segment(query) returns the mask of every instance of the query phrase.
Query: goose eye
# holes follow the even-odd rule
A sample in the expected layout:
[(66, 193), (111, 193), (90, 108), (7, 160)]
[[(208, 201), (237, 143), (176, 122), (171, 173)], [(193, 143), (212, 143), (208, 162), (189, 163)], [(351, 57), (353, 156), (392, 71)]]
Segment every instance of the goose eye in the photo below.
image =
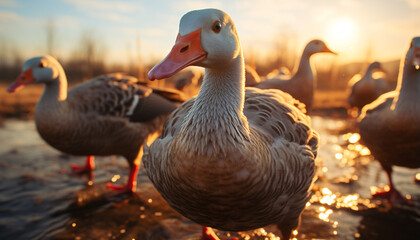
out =
[(212, 27), (213, 32), (218, 33), (221, 31), (222, 27), (222, 25), (220, 21), (216, 21), (216, 23), (215, 21)]
[(45, 66), (47, 65), (43, 62), (40, 62), (38, 66), (38, 67), (43, 68), (47, 67)]

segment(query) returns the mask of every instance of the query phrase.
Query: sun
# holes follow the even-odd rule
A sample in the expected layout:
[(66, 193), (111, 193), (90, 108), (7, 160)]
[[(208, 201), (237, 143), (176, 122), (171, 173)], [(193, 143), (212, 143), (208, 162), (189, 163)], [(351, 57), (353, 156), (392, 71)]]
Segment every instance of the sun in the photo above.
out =
[(356, 24), (351, 18), (342, 17), (337, 19), (331, 20), (329, 24), (327, 25), (325, 30), (326, 32), (326, 38), (329, 44), (333, 46), (342, 50), (351, 50), (353, 47), (357, 38), (357, 28)]

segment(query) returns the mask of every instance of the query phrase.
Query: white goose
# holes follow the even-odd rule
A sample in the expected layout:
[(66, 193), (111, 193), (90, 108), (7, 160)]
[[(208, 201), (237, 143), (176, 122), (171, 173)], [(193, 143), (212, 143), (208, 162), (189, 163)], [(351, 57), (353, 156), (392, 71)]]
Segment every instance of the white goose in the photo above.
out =
[(396, 90), (382, 95), (377, 100), (363, 108), (360, 118), (360, 132), (361, 138), (366, 145), (371, 151), (373, 156), (380, 162), (388, 177), (389, 181), (389, 191), (379, 192), (375, 196), (388, 198), (392, 204), (397, 198), (410, 204), (411, 202), (401, 195), (392, 182), (392, 166), (400, 166), (410, 168), (420, 168), (420, 60), (420, 37), (414, 37), (405, 58), (401, 60), (400, 74), (398, 85)]
[(315, 78), (310, 62), (310, 58), (313, 54), (320, 53), (328, 53), (337, 54), (330, 50), (325, 43), (321, 40), (316, 39), (309, 42), (304, 49), (302, 54), (298, 68), (295, 74), (291, 77), (287, 76), (283, 77), (280, 75), (277, 77), (265, 80), (254, 86), (263, 89), (278, 89), (286, 92), (290, 94), (295, 98), (305, 104), (308, 111), (311, 109), (313, 101), (316, 84)]
[(8, 87), (7, 92), (15, 92), (25, 85), (35, 83), (41, 83), (45, 84), (44, 92), (36, 106), (35, 113), (35, 123), (40, 136), (53, 147), (68, 154), (88, 156), (85, 166), (73, 166), (75, 172), (91, 172), (94, 168), (93, 155), (121, 155), (126, 158), (130, 166), (130, 170), (128, 184), (121, 186), (107, 185), (119, 193), (135, 191), (137, 174), (142, 156), (144, 142), (152, 140), (158, 136), (167, 117), (176, 107), (173, 103), (153, 93), (151, 88), (137, 85), (129, 81), (138, 80), (133, 77), (121, 76), (117, 74), (99, 76), (85, 83), (77, 85), (67, 92), (67, 80), (63, 68), (57, 60), (50, 56), (30, 58), (24, 63), (22, 72), (15, 82)]
[[(276, 90), (263, 90), (255, 88), (245, 88), (244, 60), (238, 35), (232, 19), (223, 11), (215, 9), (203, 9), (189, 12), (182, 17), (176, 42), (169, 55), (148, 73), (151, 80), (165, 78), (190, 65), (205, 67), (205, 76), (198, 96), (184, 103), (173, 113), (165, 124), (162, 135), (149, 148), (145, 148), (144, 165), (149, 177), (156, 187), (171, 206), (185, 216), (200, 224), (224, 230), (239, 231), (253, 229), (276, 223), (286, 239), (290, 237), (291, 231), (298, 226), (300, 216), (310, 195), (311, 187), (315, 179), (315, 165), (314, 161), (318, 148), (318, 134), (310, 128), (310, 118), (298, 108), (299, 102), (286, 93)], [(217, 239), (216, 235), (210, 236), (211, 228), (203, 228), (203, 239)]]
[(377, 99), (382, 94), (391, 90), (388, 86), (386, 79), (382, 78), (375, 78), (371, 75), (375, 72), (378, 71), (384, 72), (381, 63), (377, 62), (372, 62), (369, 66), (364, 76), (360, 78), (360, 74), (358, 74), (352, 78), (349, 82), (350, 93), (348, 98), (348, 102), (351, 108), (356, 108), (360, 111), (365, 105), (370, 103)]

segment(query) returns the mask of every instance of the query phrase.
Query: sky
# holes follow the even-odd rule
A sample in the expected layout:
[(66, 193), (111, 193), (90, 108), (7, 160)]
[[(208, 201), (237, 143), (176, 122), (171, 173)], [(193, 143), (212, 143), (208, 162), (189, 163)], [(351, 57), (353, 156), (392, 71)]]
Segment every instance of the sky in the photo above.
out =
[(145, 63), (156, 61), (164, 57), (170, 51), (178, 32), (179, 20), (187, 11), (204, 8), (218, 8), (228, 13), (234, 21), (240, 37), (245, 56), (250, 55), (266, 56), (275, 50), (275, 43), (286, 45), (288, 49), (300, 54), (305, 44), (315, 38), (323, 39), (331, 49), (340, 53), (335, 59), (342, 63), (370, 60), (386, 61), (398, 59), (405, 53), (412, 37), (420, 35), (420, 0), (238, 0), (126, 0), (122, 1), (110, 0), (0, 0), (0, 50), (11, 54), (3, 54), (8, 56), (17, 51), (25, 59), (30, 57), (47, 54), (47, 27), (51, 22), (54, 36), (53, 45), (53, 54), (63, 58), (71, 56), (80, 43), (81, 36), (88, 33), (96, 40), (98, 48), (103, 52), (107, 63), (125, 63), (139, 53)]

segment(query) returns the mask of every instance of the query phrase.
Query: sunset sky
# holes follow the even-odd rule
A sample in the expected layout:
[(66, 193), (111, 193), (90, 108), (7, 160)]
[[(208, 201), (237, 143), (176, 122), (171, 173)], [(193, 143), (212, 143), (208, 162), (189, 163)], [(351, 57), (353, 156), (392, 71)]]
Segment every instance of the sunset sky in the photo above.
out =
[(6, 56), (11, 56), (13, 51), (18, 51), (23, 58), (44, 54), (48, 51), (46, 41), (48, 21), (52, 21), (54, 31), (53, 54), (65, 58), (77, 49), (81, 36), (88, 33), (98, 40), (98, 47), (103, 49), (108, 63), (125, 63), (130, 56), (135, 56), (139, 39), (141, 55), (146, 63), (164, 57), (171, 48), (177, 35), (179, 20), (186, 12), (195, 9), (214, 7), (221, 9), (228, 13), (234, 20), (246, 55), (250, 52), (262, 55), (273, 52), (275, 39), (281, 42), (286, 38), (289, 47), (300, 54), (306, 42), (314, 38), (321, 38), (334, 50), (341, 54), (336, 58), (342, 63), (366, 60), (367, 56), (372, 60), (386, 61), (400, 58), (407, 49), (412, 36), (420, 36), (420, 0), (246, 0), (219, 1), (215, 0), (198, 1), (194, 0), (135, 0), (116, 1), (106, 0), (41, 0), (35, 1), (13, 0), (0, 0), (0, 49), (7, 52)]

